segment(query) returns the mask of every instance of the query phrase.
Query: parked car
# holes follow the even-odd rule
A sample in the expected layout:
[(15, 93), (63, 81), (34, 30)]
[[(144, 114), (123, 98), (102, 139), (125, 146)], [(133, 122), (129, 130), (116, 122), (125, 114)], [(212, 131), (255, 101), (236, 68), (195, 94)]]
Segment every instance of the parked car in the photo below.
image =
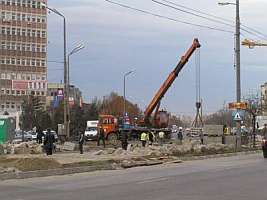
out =
[(19, 143), (24, 141), (25, 142), (32, 141), (32, 135), (28, 132), (20, 130), (19, 131), (15, 131), (14, 140), (13, 138), (13, 143)]
[(38, 140), (37, 139), (37, 133), (35, 132), (31, 132), (33, 142), (34, 141)]
[(87, 127), (84, 134), (85, 135), (85, 139), (88, 140), (96, 140), (97, 138), (97, 127)]
[(84, 133), (86, 141), (87, 140), (96, 140), (97, 138), (97, 128), (99, 121), (97, 120), (93, 120), (91, 121), (87, 121), (87, 125), (86, 129)]

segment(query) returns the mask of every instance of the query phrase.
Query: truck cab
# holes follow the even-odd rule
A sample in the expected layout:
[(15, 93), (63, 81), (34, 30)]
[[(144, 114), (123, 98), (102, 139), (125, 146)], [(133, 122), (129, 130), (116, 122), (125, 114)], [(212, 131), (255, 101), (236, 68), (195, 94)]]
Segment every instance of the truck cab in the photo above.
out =
[(101, 126), (104, 130), (105, 138), (108, 140), (117, 140), (118, 125), (118, 119), (112, 115), (100, 115), (99, 118), (99, 122), (98, 127), (100, 127)]

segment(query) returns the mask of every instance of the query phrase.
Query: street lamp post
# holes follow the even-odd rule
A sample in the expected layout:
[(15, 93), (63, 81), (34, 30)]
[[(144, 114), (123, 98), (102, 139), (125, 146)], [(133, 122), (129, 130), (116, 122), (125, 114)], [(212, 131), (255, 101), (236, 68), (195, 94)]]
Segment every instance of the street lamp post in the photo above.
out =
[[(236, 0), (236, 3), (227, 2), (219, 3), (218, 4), (222, 6), (227, 5), (235, 5), (236, 7), (236, 21), (235, 40), (235, 52), (236, 70), (236, 102), (239, 103), (241, 102), (241, 77), (240, 72), (241, 74), (240, 67), (241, 64), (240, 59), (240, 19), (240, 14), (239, 10), (240, 6), (239, 0)], [(237, 130), (237, 134), (235, 135), (239, 137), (241, 136), (241, 121), (237, 121), (236, 124)], [(238, 145), (237, 146), (238, 141), (237, 137), (236, 138), (236, 150)], [(238, 108), (237, 111), (239, 111)]]
[(126, 77), (134, 72), (135, 71), (130, 71), (124, 74), (124, 101), (123, 116), (123, 120), (125, 118), (126, 112)]
[(68, 90), (69, 92), (68, 83), (68, 78), (67, 55), (67, 51), (66, 32), (66, 19), (64, 15), (54, 8), (51, 8), (46, 5), (47, 4), (41, 3), (41, 5), (50, 11), (58, 15), (63, 18), (63, 29), (64, 35), (63, 33), (64, 43), (64, 124), (65, 134), (68, 140), (70, 136), (69, 129), (69, 97)]
[(239, 7), (240, 8), (239, 0), (236, 0), (236, 3), (224, 2), (217, 3), (222, 6), (227, 5), (235, 5), (236, 7), (236, 23), (235, 40), (236, 40), (235, 45), (235, 52), (236, 70), (236, 100), (239, 104), (241, 101), (241, 85), (240, 64), (241, 66), (240, 57), (240, 21)]
[(68, 87), (70, 84), (70, 56), (77, 53), (81, 50), (85, 48), (86, 47), (82, 44), (80, 44), (72, 50), (68, 55), (67, 64), (68, 62), (67, 67), (68, 65), (67, 69), (68, 73), (67, 72), (68, 76)]
[[(77, 53), (84, 48), (86, 47), (82, 44), (80, 44), (74, 48), (68, 55), (67, 64), (68, 68), (67, 66), (67, 77), (68, 93), (68, 97), (69, 99), (70, 90), (69, 92), (70, 82), (70, 56)], [(68, 116), (70, 116), (70, 110), (67, 111)], [(68, 125), (69, 126), (69, 122)], [(69, 127), (67, 128), (69, 129)], [(70, 120), (69, 121), (70, 123)]]

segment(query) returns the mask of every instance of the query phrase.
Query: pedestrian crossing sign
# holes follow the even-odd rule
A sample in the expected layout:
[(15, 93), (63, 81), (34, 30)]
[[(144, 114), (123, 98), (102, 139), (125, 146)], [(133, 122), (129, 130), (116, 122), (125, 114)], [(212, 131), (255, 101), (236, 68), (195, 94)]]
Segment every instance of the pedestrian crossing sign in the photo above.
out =
[(239, 113), (237, 112), (234, 118), (235, 121), (241, 121), (242, 119)]
[(244, 117), (244, 111), (239, 111), (241, 110), (237, 111), (234, 111), (232, 114), (233, 120), (236, 121), (242, 121)]

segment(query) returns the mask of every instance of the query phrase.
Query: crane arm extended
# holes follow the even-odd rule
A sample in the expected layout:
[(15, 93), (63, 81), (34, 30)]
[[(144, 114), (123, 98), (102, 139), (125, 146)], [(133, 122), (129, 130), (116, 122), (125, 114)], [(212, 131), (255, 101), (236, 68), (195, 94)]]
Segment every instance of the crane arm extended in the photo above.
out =
[(259, 47), (263, 46), (267, 46), (267, 42), (253, 41), (254, 40), (244, 39), (246, 40), (242, 41), (242, 45), (245, 46), (249, 47), (251, 49), (257, 46)]
[(149, 120), (150, 116), (166, 93), (177, 77), (180, 72), (188, 61), (191, 56), (198, 47), (199, 49), (201, 45), (200, 44), (198, 40), (199, 39), (194, 39), (193, 43), (184, 56), (182, 56), (180, 61), (175, 68), (169, 75), (158, 91), (155, 95), (150, 103), (146, 109), (144, 113), (145, 115), (145, 121)]

